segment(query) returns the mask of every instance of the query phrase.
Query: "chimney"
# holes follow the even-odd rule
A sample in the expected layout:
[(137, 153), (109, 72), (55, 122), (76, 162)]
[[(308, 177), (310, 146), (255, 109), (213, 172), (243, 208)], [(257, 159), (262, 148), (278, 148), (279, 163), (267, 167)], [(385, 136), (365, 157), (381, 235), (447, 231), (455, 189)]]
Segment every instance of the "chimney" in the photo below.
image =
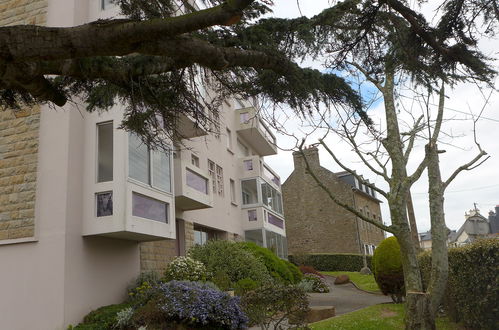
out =
[[(307, 148), (306, 147), (303, 149), (303, 153), (304, 153), (306, 158), (309, 165), (312, 169), (317, 168), (320, 166), (318, 149), (316, 146), (311, 146)], [(293, 154), (294, 166), (295, 170), (302, 170), (306, 169), (306, 164), (300, 151), (294, 151)]]

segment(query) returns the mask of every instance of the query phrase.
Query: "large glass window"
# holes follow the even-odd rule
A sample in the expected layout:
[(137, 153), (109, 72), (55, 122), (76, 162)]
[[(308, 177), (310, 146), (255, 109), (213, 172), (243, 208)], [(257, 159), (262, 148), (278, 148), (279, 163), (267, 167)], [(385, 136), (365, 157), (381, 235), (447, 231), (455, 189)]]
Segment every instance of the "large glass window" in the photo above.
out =
[(253, 242), (258, 245), (263, 247), (264, 246), (263, 233), (261, 229), (257, 229), (259, 230), (251, 230), (245, 231), (245, 240), (251, 242)]
[(168, 203), (151, 198), (134, 192), (132, 195), (132, 215), (135, 216), (147, 219), (161, 222), (168, 223)]
[(170, 175), (171, 171), (170, 166), (171, 162), (170, 161), (170, 156), (168, 153), (156, 151), (152, 151), (152, 185), (164, 191), (171, 192), (171, 184)]
[(241, 182), (242, 196), (242, 202), (244, 205), (251, 204), (257, 204), (258, 202), (258, 197), (257, 184), (256, 179), (252, 179), (248, 180), (244, 180)]
[(104, 182), (113, 180), (113, 122), (108, 122), (104, 123), (97, 124), (97, 160), (98, 164), (97, 177), (97, 182)]
[(280, 193), (274, 188), (269, 184), (266, 182), (262, 182), (261, 184), (262, 198), (263, 204), (267, 206), (274, 211), (278, 213), (282, 214), (282, 198), (281, 193)]
[(145, 144), (134, 134), (129, 134), (129, 177), (136, 180), (164, 191), (171, 192), (171, 163), (170, 154), (165, 152), (152, 150)]
[(129, 177), (131, 178), (150, 185), (150, 163), (149, 150), (148, 146), (141, 141), (135, 134), (129, 134)]
[(208, 194), (208, 181), (207, 179), (192, 171), (188, 169), (186, 169), (186, 185), (192, 188), (205, 194)]
[(266, 243), (266, 247), (271, 250), (278, 256), (281, 258), (287, 258), (287, 243), (286, 238), (276, 233), (271, 231), (265, 230)]

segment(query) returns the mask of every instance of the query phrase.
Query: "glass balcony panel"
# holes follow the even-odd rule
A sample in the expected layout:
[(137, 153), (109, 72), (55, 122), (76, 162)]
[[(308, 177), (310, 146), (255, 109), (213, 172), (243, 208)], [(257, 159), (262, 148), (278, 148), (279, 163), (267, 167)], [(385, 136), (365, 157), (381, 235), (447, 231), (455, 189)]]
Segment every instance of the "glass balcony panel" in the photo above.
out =
[(186, 185), (192, 188), (205, 194), (208, 194), (208, 181), (207, 179), (192, 171), (188, 169), (186, 169)]
[(132, 215), (143, 218), (160, 222), (168, 223), (168, 204), (164, 202), (143, 195), (134, 193), (132, 195)]

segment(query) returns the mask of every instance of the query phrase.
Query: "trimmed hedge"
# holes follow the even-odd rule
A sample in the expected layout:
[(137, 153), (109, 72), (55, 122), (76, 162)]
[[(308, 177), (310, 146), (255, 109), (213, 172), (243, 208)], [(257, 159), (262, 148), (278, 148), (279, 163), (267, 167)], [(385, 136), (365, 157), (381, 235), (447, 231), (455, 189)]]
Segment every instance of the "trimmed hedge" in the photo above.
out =
[[(311, 266), (320, 271), (353, 271), (358, 272), (363, 266), (363, 256), (359, 254), (308, 254), (306, 255), (295, 256), (289, 255), (288, 257), (290, 261), (297, 265)], [(371, 263), (372, 257), (370, 256), (366, 256), (368, 267), (372, 269)]]
[[(499, 244), (499, 239), (484, 239), (462, 247), (449, 249), (449, 275), (447, 288), (443, 303), (447, 313), (453, 321), (461, 322), (469, 329), (499, 329)], [(429, 281), (431, 270), (431, 251), (421, 253), (419, 260), (425, 284)]]
[(401, 303), (405, 294), (404, 283), (404, 278), (400, 246), (396, 237), (392, 236), (383, 240), (376, 249), (373, 256), (372, 261), (373, 266), (372, 270), (377, 284), (384, 295), (390, 295), (392, 299), (395, 303)]

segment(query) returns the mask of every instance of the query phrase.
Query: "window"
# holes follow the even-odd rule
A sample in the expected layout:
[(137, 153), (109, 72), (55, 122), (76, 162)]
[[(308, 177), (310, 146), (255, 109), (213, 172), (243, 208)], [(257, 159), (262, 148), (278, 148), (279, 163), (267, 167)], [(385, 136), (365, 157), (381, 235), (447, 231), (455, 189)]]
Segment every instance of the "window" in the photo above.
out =
[(191, 164), (199, 168), (199, 157), (195, 156), (197, 155), (191, 154)]
[(218, 190), (218, 194), (223, 197), (224, 196), (224, 192), (223, 173), (223, 168), (218, 165), (216, 165), (216, 177)]
[(209, 160), (208, 161), (208, 171), (212, 182), (213, 194), (216, 194), (217, 192), (216, 178), (215, 169), (215, 164), (213, 161)]
[(163, 202), (140, 194), (134, 192), (132, 195), (132, 215), (138, 217), (165, 223), (168, 223), (168, 203)]
[(250, 115), (249, 112), (243, 112), (241, 113), (240, 114), (240, 123), (244, 123), (244, 124), (248, 123), (250, 119)]
[(192, 171), (188, 169), (186, 169), (186, 185), (192, 188), (205, 194), (208, 194), (208, 181), (207, 179)]
[(230, 130), (230, 129), (227, 128), (226, 131), (227, 145), (226, 145), (228, 149), (232, 150), (232, 134)]
[(269, 212), (267, 212), (267, 217), (268, 223), (272, 224), (282, 229), (283, 227), (284, 229), (284, 221), (276, 216)]
[(112, 192), (101, 192), (96, 194), (96, 201), (97, 217), (110, 216), (113, 214)]
[(97, 124), (97, 164), (98, 162), (97, 171), (97, 182), (105, 182), (113, 180), (113, 122), (108, 122), (104, 123)]
[(169, 153), (150, 150), (148, 146), (141, 141), (135, 134), (129, 134), (129, 177), (136, 180), (164, 191), (171, 192), (171, 162)]
[(244, 169), (247, 171), (253, 170), (253, 162), (250, 158), (250, 160), (245, 160), (243, 161)]
[(263, 204), (269, 207), (274, 211), (279, 213), (282, 214), (282, 197), (280, 193), (274, 188), (269, 184), (266, 182), (262, 182), (261, 185), (262, 196)]
[(241, 181), (242, 199), (242, 204), (244, 205), (253, 204), (257, 204), (258, 202), (258, 198), (257, 183), (256, 179), (252, 179), (248, 180), (245, 180)]
[(248, 212), (248, 221), (257, 221), (257, 210), (254, 209), (246, 211)]
[(208, 240), (208, 233), (206, 232), (201, 231), (197, 230), (194, 230), (194, 243), (197, 245), (205, 245)]
[(104, 10), (110, 8), (112, 5), (112, 0), (101, 0), (101, 10)]
[(236, 203), (236, 196), (235, 185), (235, 181), (232, 179), (230, 179), (230, 187), (231, 201), (232, 203)]

